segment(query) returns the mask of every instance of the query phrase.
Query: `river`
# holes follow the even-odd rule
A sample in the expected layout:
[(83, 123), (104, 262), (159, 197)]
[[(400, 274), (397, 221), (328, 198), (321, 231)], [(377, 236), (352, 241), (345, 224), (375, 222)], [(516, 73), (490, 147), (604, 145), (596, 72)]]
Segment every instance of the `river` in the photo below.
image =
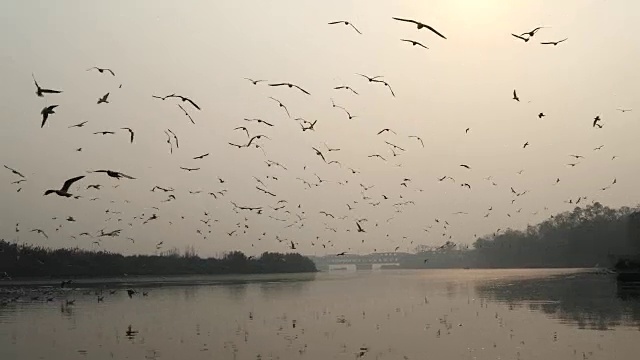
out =
[[(260, 276), (223, 276), (168, 278), (112, 279), (100, 281), (77, 281), (62, 290), (58, 282), (27, 283), (17, 290), (12, 283), (0, 282), (0, 359), (65, 359), (311, 359), (546, 359), (633, 359), (640, 353), (640, 297), (636, 291), (620, 288), (613, 277), (582, 270), (385, 270)], [(132, 289), (137, 292), (130, 297), (125, 289)]]

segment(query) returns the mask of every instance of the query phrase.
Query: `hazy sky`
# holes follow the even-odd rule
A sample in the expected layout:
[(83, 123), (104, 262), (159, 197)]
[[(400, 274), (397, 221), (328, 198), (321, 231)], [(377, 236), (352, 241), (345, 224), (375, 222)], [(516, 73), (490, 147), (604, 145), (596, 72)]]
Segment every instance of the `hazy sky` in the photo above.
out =
[[(640, 44), (637, 40), (639, 3), (635, 1), (517, 1), (467, 0), (417, 1), (343, 0), (113, 1), (102, 3), (67, 1), (13, 1), (0, 3), (1, 140), (0, 162), (21, 171), (29, 181), (15, 185), (16, 176), (0, 168), (0, 239), (53, 246), (97, 248), (92, 239), (77, 234), (124, 229), (118, 238), (101, 237), (101, 248), (125, 253), (156, 251), (155, 244), (164, 240), (163, 249), (192, 245), (204, 256), (237, 249), (253, 254), (265, 251), (290, 251), (285, 239), (297, 242), (297, 250), (307, 254), (409, 250), (419, 244), (439, 245), (448, 240), (471, 244), (475, 238), (500, 228), (523, 228), (574, 206), (564, 202), (584, 196), (611, 206), (634, 206), (640, 199), (636, 184), (640, 154), (637, 150)], [(187, 95), (202, 107), (202, 112), (182, 102), (197, 124), (191, 124), (171, 98), (161, 102), (150, 95)], [(41, 195), (48, 188), (59, 188), (67, 178), (88, 175), (71, 189), (80, 199)], [(292, 89), (250, 84), (244, 77), (294, 83), (311, 92), (311, 97)], [(252, 135), (263, 134), (272, 138), (255, 141), (265, 149), (230, 147), (229, 142), (245, 144), (248, 137), (236, 126), (247, 126)], [(391, 17), (412, 18), (431, 25), (446, 36), (446, 40)], [(118, 180), (85, 171), (110, 168), (134, 176), (137, 180)], [(64, 90), (64, 94), (36, 97), (31, 72), (43, 87)], [(354, 74), (382, 75), (396, 93), (395, 99), (382, 84), (373, 84)], [(42, 130), (40, 109), (49, 104), (61, 105)], [(164, 130), (174, 130), (181, 145), (170, 154)], [(154, 185), (175, 188), (176, 201), (164, 202), (169, 194), (149, 191)], [(511, 36), (545, 25), (527, 44)], [(232, 201), (242, 206), (264, 206), (263, 214), (233, 211)], [(297, 117), (317, 122), (314, 131), (302, 132)], [(85, 71), (92, 66), (112, 68), (117, 76)], [(257, 191), (255, 176), (262, 180), (276, 197)], [(363, 35), (344, 25), (327, 25), (334, 20), (351, 20)], [(311, 147), (320, 149), (328, 160), (339, 160), (343, 166), (325, 164)], [(291, 120), (268, 96), (281, 100), (292, 114)], [(385, 140), (406, 149), (395, 158)], [(275, 127), (245, 122), (242, 118), (261, 118)], [(317, 185), (315, 174), (327, 181), (310, 189), (296, 177)], [(401, 42), (401, 38), (421, 41), (429, 50)], [(344, 111), (331, 106), (331, 99), (357, 117), (349, 120)], [(124, 126), (135, 129), (135, 144), (130, 144)], [(264, 164), (267, 158), (285, 165), (288, 171)], [(224, 189), (229, 191), (217, 200), (206, 193)], [(352, 86), (360, 95), (332, 88), (341, 85)], [(104, 93), (110, 92), (110, 104), (95, 104)], [(368, 218), (361, 224), (367, 233), (357, 233), (355, 219)], [(602, 117), (602, 130), (591, 126), (595, 115)], [(539, 43), (570, 38), (556, 47)], [(278, 200), (288, 200), (287, 207), (274, 212)], [(29, 231), (34, 228), (44, 229), (50, 239)], [(374, 187), (363, 193), (372, 199), (363, 200), (361, 184)], [(117, 131), (115, 135), (92, 135), (103, 130)], [(102, 190), (85, 189), (90, 184), (103, 184)], [(416, 204), (397, 207), (392, 204), (411, 200)], [(509, 187), (528, 194), (515, 198)], [(187, 174), (180, 166), (202, 168)], [(375, 134), (385, 127), (398, 133)], [(456, 182), (436, 180), (448, 174)], [(154, 212), (159, 219), (142, 224)], [(199, 161), (191, 159), (204, 153), (212, 154)], [(67, 127), (88, 120), (84, 128)], [(378, 153), (389, 161), (366, 157)], [(516, 88), (521, 102), (511, 100)], [(425, 147), (411, 137), (421, 136)], [(342, 150), (329, 152), (324, 144)], [(577, 162), (569, 154), (585, 156)], [(616, 108), (635, 109), (621, 113)], [(336, 219), (318, 213), (330, 212)]]

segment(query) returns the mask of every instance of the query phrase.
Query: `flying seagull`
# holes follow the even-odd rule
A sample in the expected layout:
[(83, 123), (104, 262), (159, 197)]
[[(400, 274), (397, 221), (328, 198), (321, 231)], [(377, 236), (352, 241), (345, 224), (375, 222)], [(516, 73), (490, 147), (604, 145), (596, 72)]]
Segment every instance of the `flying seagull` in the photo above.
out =
[(279, 107), (282, 107), (286, 112), (289, 118), (291, 117), (289, 112), (286, 106), (280, 101), (272, 97), (268, 97), (271, 99), (275, 101), (279, 104)]
[(115, 74), (111, 69), (105, 68), (100, 68), (95, 66), (93, 67), (88, 69), (85, 71), (90, 71), (95, 69), (96, 70), (100, 73), (104, 73), (105, 71), (109, 72), (112, 76), (115, 76)]
[(536, 32), (545, 27), (536, 27), (536, 28), (528, 32), (522, 33), (521, 36), (529, 35), (527, 36), (532, 37), (536, 34)]
[(336, 21), (330, 22), (327, 24), (332, 25), (339, 24), (343, 24), (347, 26), (351, 26), (358, 34), (362, 34), (353, 24), (347, 21), (341, 20), (343, 21)]
[(252, 85), (257, 85), (258, 83), (268, 81), (266, 80), (255, 80), (248, 78), (244, 77), (246, 78), (243, 78), (251, 82), (252, 83), (254, 84)]
[(23, 174), (16, 170), (7, 166), (8, 165), (5, 165), (3, 166), (14, 174), (19, 176), (23, 178), (26, 178)]
[(390, 132), (396, 135), (398, 134), (394, 131), (388, 128), (385, 128), (381, 130), (376, 134), (378, 135), (382, 134), (384, 132)]
[(540, 44), (548, 45), (552, 45), (556, 46), (560, 43), (565, 41), (569, 39), (567, 38), (557, 41), (541, 42)]
[(370, 82), (375, 82), (376, 80), (377, 79), (382, 77), (383, 76), (379, 76), (369, 77), (369, 76), (357, 73), (356, 75), (357, 75), (361, 76), (365, 78)]
[(115, 132), (111, 131), (99, 131), (97, 132), (92, 133), (95, 134), (108, 135), (115, 134)]
[(401, 41), (411, 43), (413, 47), (417, 45), (422, 47), (426, 49), (430, 49), (421, 43), (417, 41), (408, 39), (400, 39)]
[(98, 99), (97, 104), (105, 103), (109, 103), (108, 98), (108, 97), (110, 93), (109, 92), (107, 93), (100, 98)]
[(273, 124), (272, 124), (261, 119), (257, 118), (252, 119), (244, 118), (245, 121), (252, 122), (256, 122), (264, 124), (268, 126), (273, 127)]
[(322, 153), (323, 152), (320, 152), (317, 148), (313, 147), (312, 148), (314, 151), (315, 149), (316, 155), (317, 155), (321, 157), (326, 164), (326, 160)]
[(37, 88), (36, 93), (38, 97), (43, 97), (44, 95), (42, 94), (53, 94), (62, 93), (62, 91), (58, 90), (47, 89), (40, 87), (35, 78), (34, 74), (32, 72), (32, 77), (34, 81), (34, 83)]
[(518, 98), (515, 88), (513, 91), (513, 100), (520, 102), (518, 101), (520, 101), (519, 96)]
[(342, 86), (335, 87), (334, 89), (338, 90), (343, 89), (349, 90), (354, 93), (354, 94), (359, 95), (355, 90), (348, 86), (346, 86), (342, 85)]
[(75, 127), (80, 128), (84, 126), (88, 121), (83, 121), (83, 122), (73, 125), (72, 125), (67, 128), (71, 128)]
[(462, 164), (458, 166), (463, 167), (467, 169), (471, 169), (470, 166), (469, 166), (465, 164)]
[(294, 87), (298, 89), (304, 93), (308, 95), (310, 95), (311, 94), (299, 86), (294, 84), (288, 83), (274, 83), (268, 85), (274, 87), (285, 86), (289, 86), (287, 87), (292, 88)]
[(187, 97), (181, 96), (182, 95), (170, 94), (172, 95), (168, 95), (164, 98), (178, 98), (182, 100), (182, 102), (186, 102), (184, 101), (191, 103), (191, 105), (195, 107), (196, 109), (201, 110), (201, 109), (194, 101)]
[(205, 157), (209, 155), (209, 153), (204, 153), (206, 154), (203, 154), (199, 156), (194, 157), (193, 159), (195, 160), (199, 159), (203, 159)]
[(412, 23), (417, 25), (417, 29), (427, 28), (428, 29), (444, 39), (446, 39), (446, 37), (430, 26), (419, 22), (414, 20), (406, 19), (399, 18), (393, 17), (393, 19), (399, 21)]
[(41, 110), (42, 118), (41, 128), (44, 126), (49, 116), (50, 115), (55, 113), (54, 109), (59, 106), (57, 105), (50, 105), (45, 107)]
[(134, 137), (134, 132), (131, 128), (125, 127), (121, 128), (123, 130), (127, 130), (130, 134), (130, 142), (133, 143)]
[(74, 196), (68, 192), (71, 185), (76, 182), (85, 177), (83, 174), (83, 176), (79, 176), (66, 180), (63, 185), (61, 189), (57, 190), (52, 189), (48, 190), (45, 191), (44, 195), (48, 195), (52, 193), (54, 193), (60, 196), (67, 197), (69, 197)]
[(407, 136), (410, 138), (414, 138), (421, 142), (422, 147), (424, 147), (424, 143), (422, 139), (418, 136), (412, 135)]
[(118, 179), (118, 180), (122, 178), (132, 179), (136, 179), (135, 178), (120, 172), (115, 171), (111, 170), (97, 170), (91, 172), (98, 173), (105, 173), (110, 177), (112, 177)]

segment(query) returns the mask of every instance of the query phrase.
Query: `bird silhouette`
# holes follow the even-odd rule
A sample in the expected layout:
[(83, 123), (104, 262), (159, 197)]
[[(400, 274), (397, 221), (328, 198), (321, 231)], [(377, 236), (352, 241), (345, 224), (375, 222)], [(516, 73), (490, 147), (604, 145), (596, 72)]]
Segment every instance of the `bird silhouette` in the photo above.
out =
[(257, 85), (258, 83), (268, 81), (266, 80), (255, 80), (248, 78), (245, 77), (244, 79), (250, 81), (253, 85)]
[(446, 37), (432, 27), (423, 23), (414, 20), (401, 18), (393, 17), (394, 20), (416, 24), (418, 30), (424, 28), (428, 29), (437, 35), (444, 39), (448, 39)]
[(343, 21), (333, 21), (328, 23), (329, 25), (342, 24), (346, 25), (347, 26), (351, 26), (358, 34), (362, 34), (353, 24), (348, 21), (341, 20)]
[(542, 29), (546, 27), (537, 27), (532, 30), (528, 32), (522, 33), (521, 36), (529, 35), (527, 36), (532, 37), (536, 34), (537, 30), (538, 32), (541, 28)]
[(135, 179), (135, 178), (120, 172), (115, 171), (111, 170), (96, 170), (91, 172), (98, 173), (104, 173), (108, 175), (108, 176), (119, 180), (119, 179), (124, 178), (131, 179)]
[(97, 104), (105, 103), (109, 103), (108, 98), (110, 93), (108, 92), (100, 98), (98, 98)]
[(193, 158), (193, 160), (203, 159), (204, 157), (209, 156), (209, 153), (205, 153), (205, 154), (200, 155)]
[(287, 114), (289, 118), (291, 117), (289, 112), (286, 106), (280, 101), (272, 97), (268, 97), (271, 99), (275, 101), (279, 104), (279, 107), (283, 108)]
[(113, 76), (115, 76), (115, 74), (111, 69), (105, 68), (100, 68), (95, 66), (93, 67), (88, 69), (85, 71), (90, 71), (95, 69), (96, 70), (100, 73), (102, 74), (103, 73), (106, 71), (110, 73)]
[(3, 166), (14, 174), (19, 176), (24, 179), (25, 178), (26, 178), (22, 173), (6, 165)]
[(412, 44), (412, 46), (418, 46), (422, 47), (426, 49), (430, 49), (428, 47), (417, 41), (408, 39), (400, 39), (401, 41), (406, 42)]
[(131, 128), (125, 127), (121, 128), (123, 130), (127, 130), (129, 132), (130, 136), (130, 143), (133, 143), (134, 137), (134, 132)]
[(422, 147), (424, 147), (424, 143), (422, 139), (418, 136), (412, 135), (407, 136), (410, 138), (414, 138), (421, 142)]
[(86, 176), (78, 176), (73, 178), (66, 180), (61, 188), (62, 189), (56, 190), (52, 189), (48, 190), (45, 191), (44, 195), (48, 195), (52, 193), (54, 193), (60, 196), (65, 197), (72, 197), (73, 195), (68, 192), (72, 184), (80, 180)]
[(80, 128), (84, 126), (88, 121), (83, 121), (83, 122), (73, 125), (72, 125), (67, 128), (71, 128), (75, 127)]
[(51, 105), (44, 107), (41, 111), (42, 119), (41, 128), (44, 126), (49, 116), (50, 115), (55, 113), (54, 109), (59, 106), (57, 105)]
[(43, 97), (45, 93), (46, 94), (55, 94), (62, 93), (62, 91), (58, 90), (47, 89), (40, 87), (38, 83), (35, 78), (34, 74), (32, 72), (32, 77), (34, 81), (34, 83), (37, 89), (36, 88), (36, 93), (38, 97)]
[(335, 91), (336, 90), (344, 89), (349, 90), (353, 93), (357, 95), (360, 95), (354, 89), (348, 86), (343, 85), (341, 86), (334, 87)]
[(564, 38), (564, 39), (558, 41), (554, 41), (542, 42), (539, 44), (548, 45), (552, 45), (556, 46), (560, 43), (564, 42), (564, 41), (568, 40), (568, 38)]
[(288, 83), (274, 83), (268, 85), (274, 87), (285, 86), (289, 86), (287, 87), (292, 88), (294, 87), (298, 89), (304, 93), (308, 95), (312, 95), (311, 94), (299, 86), (294, 84)]

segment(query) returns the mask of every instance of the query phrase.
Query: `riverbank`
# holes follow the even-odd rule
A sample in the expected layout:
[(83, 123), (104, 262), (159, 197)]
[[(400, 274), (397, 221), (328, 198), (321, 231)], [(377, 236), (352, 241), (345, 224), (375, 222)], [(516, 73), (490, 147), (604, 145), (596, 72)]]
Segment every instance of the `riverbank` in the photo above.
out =
[(0, 240), (0, 277), (15, 279), (22, 278), (58, 279), (63, 278), (113, 278), (137, 276), (166, 276), (250, 274), (303, 273), (312, 273), (317, 272), (315, 265), (310, 259), (297, 253), (277, 253), (265, 252), (260, 257), (247, 256), (241, 252), (236, 251), (228, 253), (220, 258), (201, 258), (193, 254), (181, 256), (177, 254), (165, 255), (136, 255), (126, 256), (121, 254), (73, 249), (55, 249), (13, 244)]

